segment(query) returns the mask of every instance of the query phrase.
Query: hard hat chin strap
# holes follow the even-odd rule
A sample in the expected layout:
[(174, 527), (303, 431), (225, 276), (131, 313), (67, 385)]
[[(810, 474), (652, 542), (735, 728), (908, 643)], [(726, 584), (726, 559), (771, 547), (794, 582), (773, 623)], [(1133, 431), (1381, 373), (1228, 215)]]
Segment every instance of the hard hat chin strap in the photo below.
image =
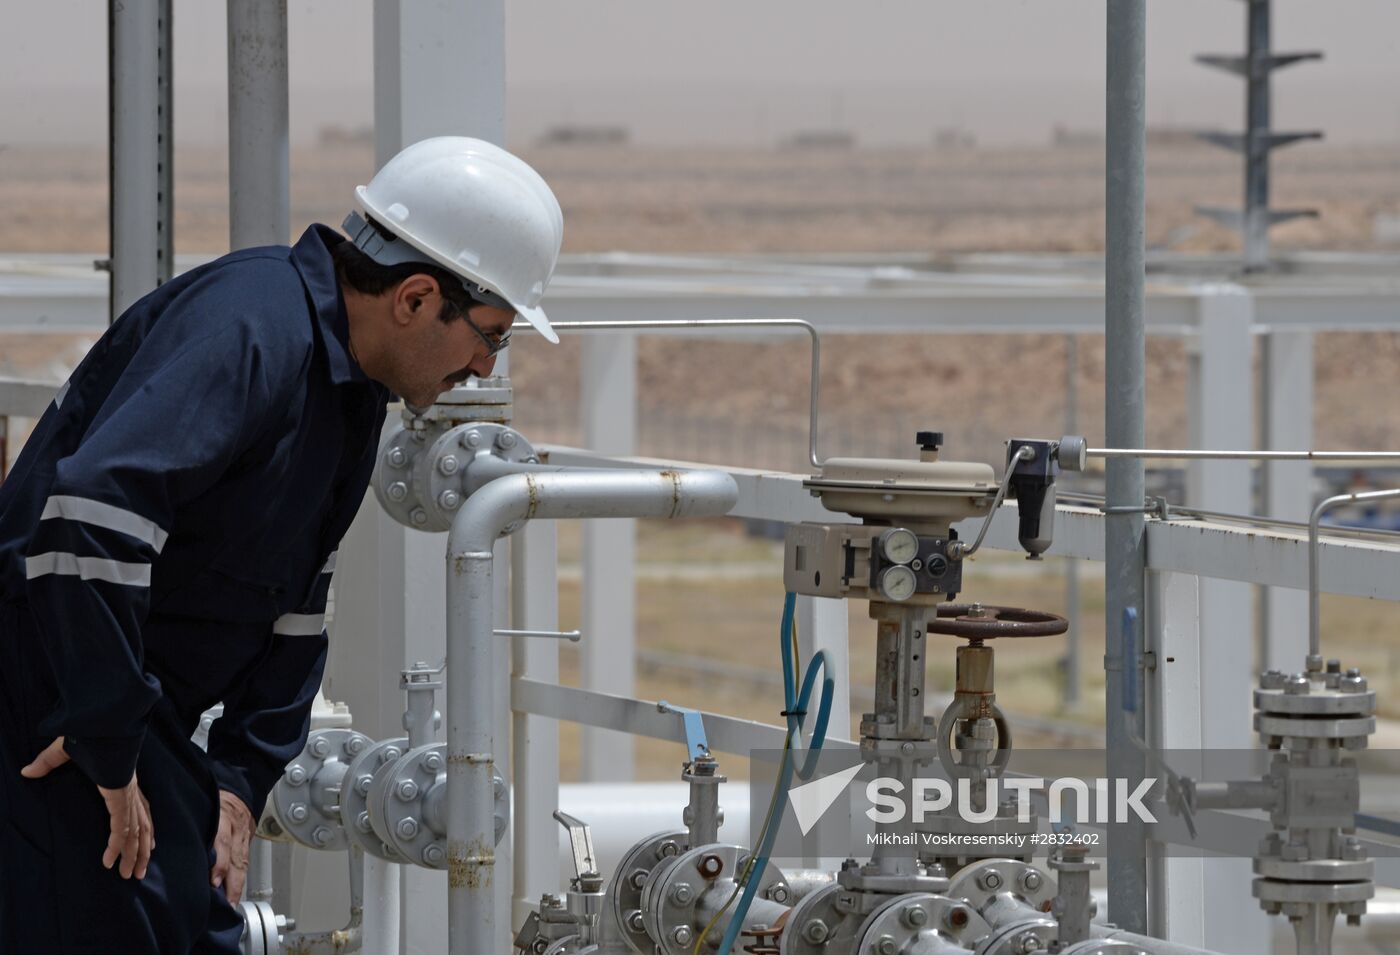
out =
[[(405, 264), (427, 264), (439, 268), (446, 268), (425, 258), (423, 253), (408, 243), (385, 233), (359, 212), (353, 210), (343, 222), (342, 227), (356, 247), (379, 265), (390, 266)], [(458, 276), (467, 294), (476, 302), (514, 312), (515, 308), (504, 298), (493, 291), (468, 278)]]

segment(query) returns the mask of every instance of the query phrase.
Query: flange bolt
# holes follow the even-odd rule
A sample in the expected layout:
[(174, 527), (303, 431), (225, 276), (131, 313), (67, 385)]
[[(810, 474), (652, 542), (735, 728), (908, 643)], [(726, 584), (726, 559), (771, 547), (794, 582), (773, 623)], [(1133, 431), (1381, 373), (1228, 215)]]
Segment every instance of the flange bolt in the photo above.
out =
[(407, 780), (403, 780), (397, 787), (395, 791), (396, 796), (402, 801), (413, 801), (418, 795), (419, 789), (417, 785), (412, 779)]

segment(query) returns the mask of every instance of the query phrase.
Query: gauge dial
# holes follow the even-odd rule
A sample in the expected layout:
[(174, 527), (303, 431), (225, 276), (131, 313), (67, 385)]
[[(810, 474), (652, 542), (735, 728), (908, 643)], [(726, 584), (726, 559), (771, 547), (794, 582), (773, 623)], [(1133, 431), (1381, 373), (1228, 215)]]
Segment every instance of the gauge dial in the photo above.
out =
[(915, 594), (917, 586), (916, 576), (913, 570), (906, 566), (901, 565), (888, 568), (880, 575), (879, 588), (883, 596), (892, 601), (901, 602), (907, 600)]
[(879, 539), (882, 554), (889, 562), (897, 564), (909, 564), (918, 554), (919, 542), (917, 536), (910, 530), (903, 528), (896, 528), (884, 532)]

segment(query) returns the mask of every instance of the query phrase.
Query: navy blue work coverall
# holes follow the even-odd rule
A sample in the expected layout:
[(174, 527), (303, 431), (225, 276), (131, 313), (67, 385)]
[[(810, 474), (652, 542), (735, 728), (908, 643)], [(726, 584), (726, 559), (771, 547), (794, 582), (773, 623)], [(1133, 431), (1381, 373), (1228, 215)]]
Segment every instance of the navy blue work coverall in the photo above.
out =
[[(312, 226), (294, 246), (243, 250), (181, 275), (135, 303), (95, 344), (39, 422), (0, 493), (0, 954), (237, 952), (242, 920), (210, 881), (220, 788), (238, 795), (257, 819), (275, 779), (304, 743), (328, 648), (323, 621), (335, 549), (363, 501), (389, 393), (364, 375), (350, 354), (347, 318), (329, 250), (342, 238), (324, 226)], [(101, 867), (110, 820), (94, 783), (114, 789), (128, 783), (134, 769), (150, 805), (156, 846), (144, 881)], [(23, 779), (18, 771), (61, 734), (71, 761), (41, 780)], [(210, 732), (207, 756), (189, 741), (202, 711), (220, 701), (226, 709)]]

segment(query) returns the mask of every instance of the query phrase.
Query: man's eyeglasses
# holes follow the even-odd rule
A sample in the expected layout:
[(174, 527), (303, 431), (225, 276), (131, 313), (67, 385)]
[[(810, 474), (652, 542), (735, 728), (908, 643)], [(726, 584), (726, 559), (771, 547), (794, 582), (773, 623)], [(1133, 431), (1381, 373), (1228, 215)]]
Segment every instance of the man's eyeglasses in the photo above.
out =
[(509, 330), (499, 334), (489, 335), (480, 328), (470, 317), (468, 311), (461, 312), (463, 318), (485, 345), (487, 349), (487, 357), (491, 357), (508, 347), (512, 334)]

